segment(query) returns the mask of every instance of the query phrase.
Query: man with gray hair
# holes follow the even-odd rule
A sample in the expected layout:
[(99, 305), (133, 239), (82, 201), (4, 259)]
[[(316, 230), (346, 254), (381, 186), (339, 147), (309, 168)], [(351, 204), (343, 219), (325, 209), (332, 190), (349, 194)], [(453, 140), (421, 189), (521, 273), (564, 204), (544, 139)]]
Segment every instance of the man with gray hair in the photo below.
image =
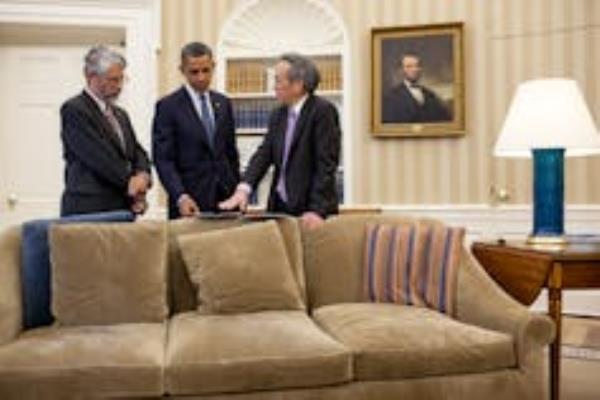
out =
[(65, 186), (61, 203), (61, 216), (115, 210), (128, 209), (139, 215), (146, 211), (146, 194), (151, 185), (150, 164), (148, 156), (137, 140), (127, 112), (114, 104), (122, 89), (126, 60), (122, 55), (102, 45), (91, 47), (85, 57), (84, 73), (87, 85), (82, 92), (64, 103), (61, 108), (61, 135), (65, 165)]
[(246, 210), (249, 195), (256, 188), (270, 166), (274, 164), (275, 170), (267, 210), (300, 216), (304, 225), (309, 228), (318, 227), (328, 215), (338, 213), (338, 201), (335, 186), (335, 179), (339, 158), (341, 134), (337, 109), (333, 104), (315, 94), (320, 78), (318, 70), (310, 59), (295, 53), (281, 55), (275, 67), (275, 88), (276, 98), (283, 104), (271, 113), (268, 130), (262, 143), (250, 160), (242, 182), (238, 186), (236, 192), (226, 201), (220, 204), (220, 208), (230, 210), (237, 209)]

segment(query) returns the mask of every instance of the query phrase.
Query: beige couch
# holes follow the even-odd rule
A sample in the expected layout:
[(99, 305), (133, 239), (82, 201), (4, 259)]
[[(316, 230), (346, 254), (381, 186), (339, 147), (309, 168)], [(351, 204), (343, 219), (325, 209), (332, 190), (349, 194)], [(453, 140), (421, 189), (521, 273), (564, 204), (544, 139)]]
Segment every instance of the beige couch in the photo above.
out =
[[(225, 228), (243, 223), (239, 221), (177, 221), (168, 223), (169, 319), (163, 323), (127, 323), (105, 326), (46, 327), (25, 331), (21, 329), (20, 230), (13, 227), (0, 235), (0, 399), (54, 399), (108, 397), (140, 398), (273, 399), (543, 399), (544, 394), (542, 358), (544, 347), (553, 339), (553, 324), (547, 317), (533, 314), (510, 298), (494, 284), (471, 257), (464, 257), (458, 277), (457, 320), (425, 308), (362, 302), (362, 269), (366, 222), (398, 222), (398, 217), (380, 216), (347, 216), (330, 219), (321, 229), (304, 233), (294, 219), (279, 220), (278, 224), (285, 241), (285, 248), (308, 311), (269, 311), (232, 315), (204, 315), (195, 311), (196, 299), (176, 239), (179, 234)], [(224, 248), (236, 244), (223, 242)]]

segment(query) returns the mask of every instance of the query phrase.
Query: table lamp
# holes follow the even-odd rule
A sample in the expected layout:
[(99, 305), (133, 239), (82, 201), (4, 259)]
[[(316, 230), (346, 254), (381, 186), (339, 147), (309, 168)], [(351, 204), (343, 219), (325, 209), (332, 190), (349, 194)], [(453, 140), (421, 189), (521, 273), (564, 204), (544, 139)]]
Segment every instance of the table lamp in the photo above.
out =
[(513, 157), (533, 157), (533, 230), (527, 241), (536, 244), (566, 244), (564, 233), (564, 157), (593, 155), (600, 153), (600, 137), (577, 84), (574, 80), (556, 78), (533, 80), (522, 83), (518, 86), (494, 149), (494, 156)]

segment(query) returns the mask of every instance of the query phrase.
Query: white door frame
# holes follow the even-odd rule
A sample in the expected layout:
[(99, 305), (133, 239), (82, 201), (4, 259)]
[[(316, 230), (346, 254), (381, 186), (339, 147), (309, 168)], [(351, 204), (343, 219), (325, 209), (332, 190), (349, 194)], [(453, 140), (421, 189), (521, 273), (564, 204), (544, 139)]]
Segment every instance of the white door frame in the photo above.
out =
[[(161, 0), (56, 0), (52, 1), (36, 0), (0, 0), (0, 23), (19, 23), (32, 25), (92, 26), (124, 29), (126, 41), (125, 51), (128, 64), (127, 74), (129, 78), (127, 90), (128, 95), (123, 103), (130, 115), (139, 140), (149, 153), (151, 141), (151, 120), (157, 93), (157, 53), (160, 48), (161, 22)], [(149, 200), (151, 210), (157, 210), (158, 199), (157, 190), (152, 190)], [(60, 199), (56, 199), (56, 203), (51, 204), (49, 209), (55, 209)]]

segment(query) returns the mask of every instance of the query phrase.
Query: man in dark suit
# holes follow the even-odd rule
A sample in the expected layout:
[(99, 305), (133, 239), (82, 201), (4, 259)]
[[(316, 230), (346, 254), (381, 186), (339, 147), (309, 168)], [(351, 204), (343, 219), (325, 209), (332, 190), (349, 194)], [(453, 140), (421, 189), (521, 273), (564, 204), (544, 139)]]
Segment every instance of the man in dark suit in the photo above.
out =
[(202, 212), (216, 212), (218, 202), (228, 198), (234, 191), (239, 180), (239, 155), (236, 147), (234, 119), (230, 100), (222, 94), (209, 89), (214, 67), (214, 63), (211, 49), (203, 43), (192, 42), (182, 48), (180, 70), (186, 80), (184, 86), (157, 102), (153, 125), (153, 156), (160, 179), (169, 196), (169, 218), (194, 216)]
[(271, 113), (268, 131), (262, 143), (250, 160), (242, 182), (232, 197), (220, 205), (224, 209), (246, 209), (249, 195), (256, 188), (270, 166), (274, 164), (275, 170), (268, 203), (268, 211), (285, 213), (301, 216), (304, 224), (310, 228), (319, 226), (327, 216), (338, 212), (338, 201), (335, 186), (335, 179), (339, 158), (341, 134), (337, 109), (333, 104), (314, 94), (320, 79), (318, 71), (311, 60), (297, 54), (286, 54), (281, 56), (275, 67), (275, 85), (276, 97), (283, 104)]
[(419, 83), (422, 75), (422, 67), (420, 58), (416, 55), (407, 53), (402, 56), (399, 67), (403, 80), (398, 84), (394, 86), (383, 96), (382, 103), (382, 123), (426, 123), (450, 121), (452, 120), (450, 113), (439, 97), (432, 91)]
[(66, 101), (61, 108), (61, 137), (63, 144), (63, 155), (66, 163), (65, 174), (65, 185), (61, 205), (61, 216), (124, 209), (129, 209), (138, 214), (143, 213), (146, 209), (145, 196), (151, 185), (150, 164), (147, 154), (138, 142), (126, 111), (113, 103), (121, 92), (126, 64), (124, 57), (104, 46), (99, 45), (90, 49), (85, 58), (84, 72), (87, 84), (82, 93)]

